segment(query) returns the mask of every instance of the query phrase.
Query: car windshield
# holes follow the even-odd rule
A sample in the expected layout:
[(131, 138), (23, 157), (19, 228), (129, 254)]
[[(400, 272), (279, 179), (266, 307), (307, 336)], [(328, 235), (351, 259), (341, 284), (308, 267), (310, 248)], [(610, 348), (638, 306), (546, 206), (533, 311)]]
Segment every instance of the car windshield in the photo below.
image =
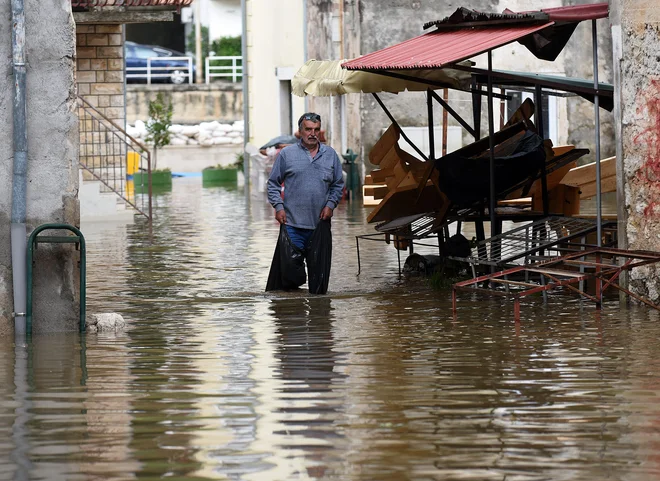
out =
[(151, 57), (157, 57), (158, 55), (153, 49), (145, 47), (137, 46), (136, 46), (134, 51), (135, 57), (143, 59), (147, 59)]
[(153, 48), (153, 52), (155, 52), (158, 56), (163, 57), (167, 57), (172, 56), (172, 52), (163, 49), (157, 48)]

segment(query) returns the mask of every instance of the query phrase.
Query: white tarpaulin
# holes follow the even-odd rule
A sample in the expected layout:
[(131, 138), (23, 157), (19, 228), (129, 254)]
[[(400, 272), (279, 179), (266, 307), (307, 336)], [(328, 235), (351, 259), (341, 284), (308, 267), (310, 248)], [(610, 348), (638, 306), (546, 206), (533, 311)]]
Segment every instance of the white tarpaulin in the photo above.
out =
[(436, 89), (445, 87), (463, 90), (469, 89), (470, 75), (469, 73), (448, 68), (444, 69), (430, 69), (408, 70), (404, 72), (391, 72), (397, 75), (403, 74), (408, 77), (429, 82), (425, 83), (362, 71), (350, 71), (340, 67), (346, 60), (323, 61), (315, 60), (309, 60), (298, 71), (292, 80), (292, 90), (295, 95), (302, 97), (307, 95), (316, 96), (328, 96), (341, 95), (349, 93), (374, 93), (385, 92), (396, 93), (406, 91), (425, 91), (430, 87)]

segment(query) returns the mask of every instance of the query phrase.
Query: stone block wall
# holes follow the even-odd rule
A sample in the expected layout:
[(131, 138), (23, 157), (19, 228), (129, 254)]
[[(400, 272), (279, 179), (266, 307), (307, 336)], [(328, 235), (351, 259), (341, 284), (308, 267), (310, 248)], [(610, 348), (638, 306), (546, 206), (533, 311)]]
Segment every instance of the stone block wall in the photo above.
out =
[[(611, 0), (610, 5), (610, 18), (612, 29), (615, 108), (614, 112), (617, 158), (617, 179), (619, 247), (634, 249), (660, 251), (660, 62), (658, 58), (660, 47), (660, 10), (655, 0)], [(660, 267), (643, 267), (633, 270), (630, 276), (630, 289), (645, 295), (654, 302), (660, 302)]]
[[(27, 165), (26, 226), (28, 235), (38, 226), (45, 223), (63, 223), (79, 225), (78, 193), (78, 120), (76, 115), (74, 83), (75, 31), (70, 0), (25, 0), (25, 12), (27, 71), (26, 89), (27, 105)], [(4, 82), (0, 95), (0, 128), (10, 134), (0, 135), (0, 150), (5, 155), (0, 165), (0, 250), (0, 336), (13, 334), (12, 265), (9, 234), (11, 219), (14, 145), (12, 141), (13, 117), (12, 109), (13, 81), (10, 1), (2, 1), (0, 5), (0, 57), (5, 60), (0, 63), (0, 77)], [(79, 313), (78, 308), (80, 299), (78, 269), (79, 252), (70, 245), (45, 245), (38, 249), (34, 274), (33, 331), (38, 332), (76, 330)]]
[(191, 125), (206, 122), (232, 123), (243, 119), (243, 93), (240, 85), (222, 82), (216, 82), (211, 84), (176, 85), (168, 84), (128, 84), (126, 95), (126, 109), (127, 123), (134, 124), (136, 120), (146, 121), (148, 117), (148, 105), (150, 101), (155, 99), (158, 94), (162, 94), (165, 102), (171, 102), (173, 106), (173, 123)]
[(107, 117), (123, 127), (125, 118), (123, 37), (121, 25), (108, 25), (104, 24), (88, 25), (77, 25), (76, 34), (77, 71), (76, 75), (78, 90), (78, 94)]

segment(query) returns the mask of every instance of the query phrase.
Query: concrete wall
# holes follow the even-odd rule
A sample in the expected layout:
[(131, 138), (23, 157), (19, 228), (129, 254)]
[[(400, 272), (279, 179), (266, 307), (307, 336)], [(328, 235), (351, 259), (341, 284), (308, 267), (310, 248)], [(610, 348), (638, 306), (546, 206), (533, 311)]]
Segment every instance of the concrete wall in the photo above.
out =
[[(657, 57), (660, 46), (660, 10), (654, 0), (612, 0), (610, 4), (613, 45), (615, 91), (615, 124), (617, 156), (619, 247), (660, 251), (660, 64)], [(655, 302), (660, 301), (660, 268), (638, 268), (631, 273), (630, 285), (632, 289), (645, 295)]]
[(241, 85), (221, 82), (207, 84), (182, 85), (160, 84), (151, 85), (137, 84), (128, 84), (126, 95), (126, 116), (128, 124), (133, 124), (137, 119), (146, 121), (148, 117), (148, 102), (156, 97), (158, 93), (162, 93), (166, 100), (173, 103), (173, 123), (182, 124), (195, 124), (216, 120), (222, 123), (230, 123), (243, 118), (243, 95)]
[(221, 37), (230, 36), (240, 36), (242, 32), (241, 5), (240, 0), (211, 0), (207, 2), (208, 4), (208, 17), (203, 16), (202, 18), (208, 18), (209, 38), (211, 42)]
[[(27, 222), (28, 234), (39, 224), (54, 222), (62, 222), (79, 225), (79, 211), (77, 198), (78, 182), (78, 134), (74, 87), (75, 33), (70, 0), (52, 0), (46, 3), (39, 0), (25, 0), (27, 65), (28, 159)], [(13, 163), (12, 120), (12, 87), (10, 2), (0, 2), (0, 53), (5, 61), (0, 63), (0, 78), (5, 79), (4, 88), (0, 93), (0, 126), (7, 135), (0, 136), (0, 150), (4, 153), (0, 168), (0, 184), (6, 187), (0, 190), (0, 301), (0, 334), (10, 334), (13, 328), (11, 259), (9, 238)], [(77, 260), (79, 254), (70, 246), (51, 247), (44, 244), (38, 251), (34, 283), (34, 331), (74, 330), (77, 326), (79, 301)]]
[[(303, 18), (303, 2), (296, 0), (247, 0), (247, 29), (249, 108), (249, 142), (258, 146), (283, 133), (280, 124), (282, 104), (285, 99), (281, 94), (281, 80), (278, 76), (284, 77), (295, 72), (304, 63), (305, 29)], [(293, 117), (296, 121), (305, 109), (304, 99), (293, 97)], [(318, 33), (309, 28), (310, 35), (317, 37)]]

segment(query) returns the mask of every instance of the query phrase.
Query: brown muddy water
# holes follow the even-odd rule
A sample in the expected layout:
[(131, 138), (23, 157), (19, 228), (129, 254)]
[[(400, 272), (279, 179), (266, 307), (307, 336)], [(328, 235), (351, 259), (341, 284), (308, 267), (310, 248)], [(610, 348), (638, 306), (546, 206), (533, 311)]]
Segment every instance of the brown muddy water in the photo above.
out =
[(25, 349), (5, 340), (0, 359), (2, 377), (0, 479), (89, 480), (177, 479), (278, 480), (660, 480), (660, 315), (644, 308), (621, 309), (611, 301), (600, 313), (570, 296), (553, 296), (545, 307), (539, 298), (523, 302), (520, 328), (513, 323), (512, 306), (497, 300), (461, 297), (457, 319), (452, 319), (450, 292), (433, 290), (424, 279), (398, 280), (396, 251), (383, 243), (363, 243), (361, 275), (358, 279), (354, 235), (372, 232), (362, 206), (341, 204), (333, 221), (334, 261), (328, 295), (263, 292), (278, 230), (263, 196), (247, 197), (241, 188), (202, 188), (200, 179), (176, 179), (171, 192), (156, 195), (153, 244), (142, 222), (127, 225), (110, 222), (82, 225), (88, 242), (88, 308), (90, 312), (119, 311), (130, 323), (124, 333), (38, 336)]

